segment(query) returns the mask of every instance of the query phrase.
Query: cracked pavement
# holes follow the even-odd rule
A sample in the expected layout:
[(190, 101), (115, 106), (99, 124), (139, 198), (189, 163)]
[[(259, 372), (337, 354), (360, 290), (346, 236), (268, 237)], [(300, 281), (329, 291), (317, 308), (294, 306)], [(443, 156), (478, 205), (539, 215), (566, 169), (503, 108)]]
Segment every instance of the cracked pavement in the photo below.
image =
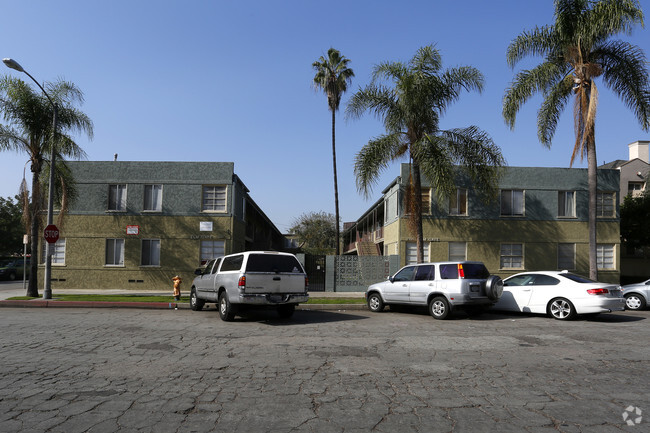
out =
[[(279, 320), (274, 312), (258, 312), (230, 323), (221, 322), (214, 307), (198, 313), (188, 310), (74, 309), (1, 309), (1, 323), (0, 432), (11, 432), (283, 432), (642, 432), (650, 421), (650, 380), (647, 372), (650, 311), (607, 314), (563, 323), (542, 316), (487, 314), (471, 319), (459, 311), (448, 321), (437, 321), (420, 311), (372, 313), (365, 311), (297, 311), (291, 320)], [(644, 411), (642, 423), (628, 427), (621, 415), (631, 405)]]

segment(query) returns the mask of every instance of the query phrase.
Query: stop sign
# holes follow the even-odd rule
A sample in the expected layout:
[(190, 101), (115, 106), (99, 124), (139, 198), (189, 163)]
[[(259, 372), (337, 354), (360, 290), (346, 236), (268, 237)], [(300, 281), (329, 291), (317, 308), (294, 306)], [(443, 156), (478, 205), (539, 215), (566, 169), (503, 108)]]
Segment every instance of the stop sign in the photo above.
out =
[(56, 225), (52, 224), (50, 224), (45, 228), (44, 232), (44, 236), (45, 240), (49, 243), (56, 243), (59, 238), (59, 231)]

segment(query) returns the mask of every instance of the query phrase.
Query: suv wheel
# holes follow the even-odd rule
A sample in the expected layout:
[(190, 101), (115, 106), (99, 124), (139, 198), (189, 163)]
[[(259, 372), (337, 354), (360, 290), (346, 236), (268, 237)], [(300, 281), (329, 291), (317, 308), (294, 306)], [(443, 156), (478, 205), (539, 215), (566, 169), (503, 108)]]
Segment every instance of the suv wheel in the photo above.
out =
[(432, 317), (439, 320), (446, 319), (450, 312), (450, 306), (448, 301), (443, 297), (439, 296), (432, 299), (429, 305), (429, 311)]
[(384, 307), (384, 305), (383, 301), (381, 297), (378, 293), (371, 293), (373, 294), (369, 295), (367, 303), (370, 310), (370, 311), (375, 312), (379, 312), (383, 311)]
[(279, 306), (278, 307), (277, 311), (280, 318), (282, 318), (286, 319), (292, 317), (295, 311), (295, 304), (287, 304)]
[(220, 318), (224, 321), (230, 321), (234, 320), (235, 314), (234, 309), (228, 299), (227, 295), (225, 291), (220, 293), (218, 300), (218, 305)]
[(192, 287), (190, 295), (190, 304), (191, 310), (196, 311), (201, 311), (205, 304), (205, 301), (197, 298), (196, 291), (194, 287)]
[(495, 275), (490, 275), (486, 281), (486, 294), (489, 299), (493, 301), (497, 301), (501, 297), (503, 290), (504, 285), (502, 280), (499, 276)]
[(625, 296), (625, 308), (631, 310), (643, 310), (646, 306), (646, 301), (641, 295), (634, 293)]

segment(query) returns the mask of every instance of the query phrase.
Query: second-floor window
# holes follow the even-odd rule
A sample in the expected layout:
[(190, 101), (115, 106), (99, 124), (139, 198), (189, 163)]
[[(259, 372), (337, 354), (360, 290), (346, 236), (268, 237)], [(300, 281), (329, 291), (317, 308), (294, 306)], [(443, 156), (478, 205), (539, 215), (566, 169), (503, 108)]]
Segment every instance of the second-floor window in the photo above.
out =
[(202, 211), (211, 212), (226, 212), (226, 186), (203, 186), (202, 197)]
[(162, 185), (156, 184), (152, 185), (144, 185), (144, 211), (156, 211), (160, 212), (162, 209)]
[(524, 190), (501, 190), (501, 216), (524, 216)]
[(576, 217), (575, 208), (575, 191), (558, 191), (558, 217)]
[(456, 194), (451, 196), (449, 202), (449, 215), (467, 215), (467, 189), (461, 188), (456, 189)]
[(612, 192), (599, 192), (597, 195), (597, 209), (596, 216), (606, 218), (611, 218), (615, 217), (616, 206), (615, 203), (616, 193)]
[(126, 211), (126, 207), (127, 189), (125, 184), (109, 184), (108, 211)]

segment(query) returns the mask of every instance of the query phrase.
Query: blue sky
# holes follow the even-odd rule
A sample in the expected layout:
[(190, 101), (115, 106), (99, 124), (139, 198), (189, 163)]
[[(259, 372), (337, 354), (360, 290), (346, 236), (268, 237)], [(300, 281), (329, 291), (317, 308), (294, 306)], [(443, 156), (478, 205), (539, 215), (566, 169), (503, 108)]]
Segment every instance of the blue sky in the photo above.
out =
[[(429, 0), (321, 2), (306, 0), (274, 1), (243, 0), (187, 1), (114, 0), (110, 2), (33, 0), (4, 2), (0, 30), (0, 57), (14, 58), (40, 82), (63, 78), (73, 82), (86, 94), (82, 109), (94, 121), (95, 139), (76, 138), (91, 160), (112, 160), (115, 152), (122, 161), (234, 161), (235, 171), (251, 191), (252, 197), (281, 231), (286, 231), (300, 214), (315, 211), (334, 212), (331, 147), (331, 118), (325, 96), (310, 87), (314, 74), (311, 64), (333, 46), (350, 59), (355, 76), (337, 117), (337, 151), (341, 220), (354, 221), (379, 198), (381, 190), (399, 174), (397, 165), (385, 172), (369, 200), (357, 192), (353, 171), (353, 157), (369, 139), (384, 133), (381, 123), (369, 115), (361, 120), (345, 121), (344, 108), (353, 91), (368, 83), (373, 65), (383, 61), (408, 61), (420, 46), (434, 44), (440, 50), (445, 67), (472, 65), (484, 73), (486, 84), (483, 94), (464, 94), (442, 118), (442, 129), (476, 125), (490, 134), (511, 166), (568, 167), (574, 138), (571, 111), (565, 112), (550, 150), (541, 145), (536, 136), (535, 116), (541, 100), (533, 98), (519, 113), (514, 132), (507, 128), (501, 116), (502, 97), (514, 74), (505, 63), (505, 51), (510, 41), (523, 31), (553, 22), (553, 0), (468, 0), (461, 3)], [(650, 139), (650, 134), (642, 131), (629, 110), (601, 84), (596, 136), (599, 163), (628, 158), (627, 143)], [(16, 195), (27, 159), (24, 154), (0, 153), (0, 197)], [(624, 39), (640, 46), (650, 57), (650, 32), (640, 27)], [(650, 0), (640, 1), (650, 25)], [(0, 73), (29, 78), (5, 67)], [(534, 59), (519, 66), (529, 67), (539, 62)], [(578, 161), (575, 167), (587, 167)]]

